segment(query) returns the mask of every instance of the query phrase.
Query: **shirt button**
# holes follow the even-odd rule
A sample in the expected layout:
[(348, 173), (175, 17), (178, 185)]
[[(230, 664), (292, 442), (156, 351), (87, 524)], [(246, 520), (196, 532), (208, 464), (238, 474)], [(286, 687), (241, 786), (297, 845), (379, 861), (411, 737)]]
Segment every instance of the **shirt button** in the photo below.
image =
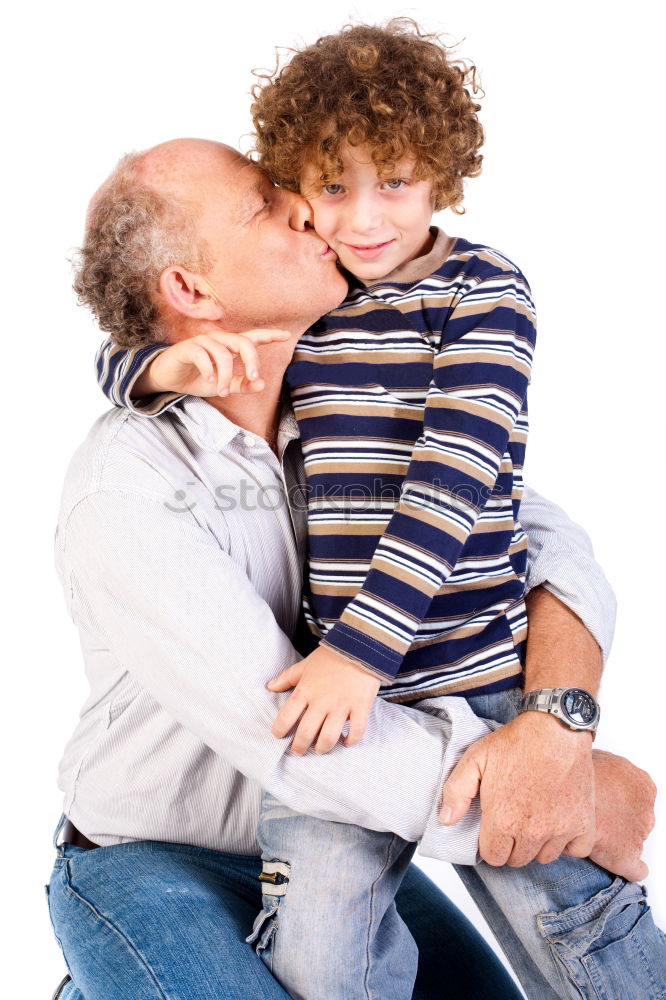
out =
[(252, 447), (256, 444), (256, 440), (254, 436), (250, 435), (246, 435), (244, 438), (244, 444), (248, 447)]

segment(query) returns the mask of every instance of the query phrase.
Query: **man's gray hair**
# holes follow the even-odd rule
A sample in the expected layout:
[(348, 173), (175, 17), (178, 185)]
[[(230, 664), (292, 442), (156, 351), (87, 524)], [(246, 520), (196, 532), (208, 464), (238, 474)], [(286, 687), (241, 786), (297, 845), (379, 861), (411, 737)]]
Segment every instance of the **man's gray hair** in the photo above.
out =
[(197, 236), (194, 209), (172, 198), (163, 197), (141, 178), (137, 165), (142, 153), (130, 153), (121, 159), (111, 176), (98, 193), (89, 211), (83, 246), (77, 251), (74, 261), (74, 288), (80, 302), (91, 309), (100, 327), (121, 347), (135, 347), (167, 339), (167, 330), (154, 301), (162, 271), (171, 265), (180, 265), (194, 271), (206, 272), (210, 267), (205, 245)]

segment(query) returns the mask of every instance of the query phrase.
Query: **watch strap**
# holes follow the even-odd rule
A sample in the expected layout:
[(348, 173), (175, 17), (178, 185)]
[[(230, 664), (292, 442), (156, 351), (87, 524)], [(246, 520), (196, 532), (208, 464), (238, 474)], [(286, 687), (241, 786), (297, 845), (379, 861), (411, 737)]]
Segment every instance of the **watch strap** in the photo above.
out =
[(557, 698), (566, 689), (562, 688), (557, 688), (553, 689), (538, 689), (525, 694), (521, 702), (521, 711), (534, 710), (546, 712), (550, 712), (554, 702)]
[(596, 718), (588, 725), (574, 724), (561, 707), (563, 694), (573, 689), (569, 687), (558, 687), (560, 688), (538, 689), (526, 693), (522, 698), (519, 712), (532, 711), (541, 711), (555, 716), (568, 728), (574, 731), (584, 731), (596, 733), (600, 715), (598, 703), (589, 692), (585, 692), (594, 702), (596, 706)]

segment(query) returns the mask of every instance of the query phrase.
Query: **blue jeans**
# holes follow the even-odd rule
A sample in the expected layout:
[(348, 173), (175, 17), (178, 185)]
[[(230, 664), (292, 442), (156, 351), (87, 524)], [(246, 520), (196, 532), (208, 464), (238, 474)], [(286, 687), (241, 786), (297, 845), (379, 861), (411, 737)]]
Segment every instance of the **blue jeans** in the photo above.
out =
[[(58, 851), (47, 892), (52, 923), (74, 981), (63, 988), (61, 1000), (202, 1000), (287, 1000), (287, 994), (244, 941), (261, 904), (260, 859), (181, 845), (145, 841), (86, 851), (65, 843)], [(462, 914), (417, 867), (409, 865), (396, 898), (397, 907), (419, 948), (419, 964), (413, 1000), (476, 1000), (487, 995), (495, 1000), (518, 1000), (518, 993), (496, 957)]]
[[(251, 939), (268, 967), (296, 1000), (409, 1000), (416, 970), (416, 947), (409, 929), (392, 903), (415, 847), (396, 837), (294, 813), (266, 793), (258, 830), (266, 878), (276, 878), (276, 884), (263, 883), (263, 908), (256, 919)], [(666, 1000), (666, 937), (655, 927), (643, 887), (613, 876), (590, 861), (564, 856), (549, 865), (531, 864), (521, 868), (480, 866), (455, 868), (498, 939), (530, 1000)], [(472, 709), (480, 716), (505, 723), (516, 714), (521, 693), (516, 689), (468, 699)], [(479, 997), (496, 995), (488, 988)]]

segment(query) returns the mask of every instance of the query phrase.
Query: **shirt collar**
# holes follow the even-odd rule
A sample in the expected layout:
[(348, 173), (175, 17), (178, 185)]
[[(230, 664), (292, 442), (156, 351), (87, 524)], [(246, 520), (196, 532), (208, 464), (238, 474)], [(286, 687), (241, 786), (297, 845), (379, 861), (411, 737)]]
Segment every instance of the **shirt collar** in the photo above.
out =
[[(248, 431), (232, 422), (218, 410), (201, 398), (186, 395), (171, 411), (179, 420), (196, 443), (203, 449), (218, 452), (224, 450), (238, 434), (246, 435)], [(287, 397), (283, 395), (282, 405), (278, 435), (278, 445), (281, 453), (289, 442), (300, 437), (298, 425)]]
[(456, 242), (456, 238), (450, 237), (442, 230), (433, 225), (429, 230), (435, 238), (432, 248), (427, 254), (402, 264), (380, 280), (374, 280), (368, 283), (363, 282), (358, 279), (360, 285), (364, 285), (370, 293), (374, 287), (379, 287), (387, 284), (414, 284), (430, 276), (442, 266), (453, 250)]

